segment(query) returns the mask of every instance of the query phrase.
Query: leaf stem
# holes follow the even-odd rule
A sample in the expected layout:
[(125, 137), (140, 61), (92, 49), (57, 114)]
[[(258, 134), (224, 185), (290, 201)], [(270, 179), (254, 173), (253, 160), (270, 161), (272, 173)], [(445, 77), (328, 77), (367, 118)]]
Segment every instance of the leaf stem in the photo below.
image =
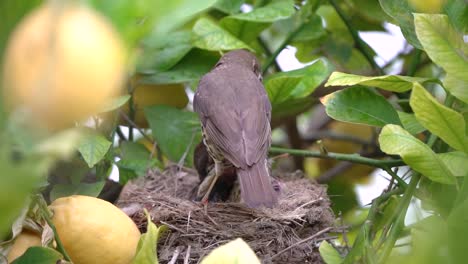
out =
[(292, 155), (296, 155), (306, 157), (311, 157), (327, 159), (333, 159), (343, 161), (349, 161), (355, 163), (362, 164), (384, 169), (390, 167), (395, 167), (405, 165), (405, 163), (401, 160), (380, 160), (363, 157), (357, 154), (347, 154), (328, 152), (329, 153), (324, 153), (317, 151), (309, 151), (305, 150), (291, 149), (275, 147), (270, 147), (270, 153), (275, 154), (282, 154), (287, 153)]
[(396, 180), (398, 184), (401, 188), (406, 189), (408, 185), (406, 182), (393, 171), (392, 170), (390, 167), (386, 167), (381, 169), (385, 170), (385, 171), (394, 179)]
[(67, 253), (63, 245), (59, 236), (58, 235), (56, 228), (51, 219), (50, 214), (49, 208), (48, 208), (46, 203), (42, 195), (38, 194), (37, 197), (38, 204), (40, 208), (40, 211), (43, 217), (54, 233), (54, 237), (57, 244), (57, 250), (62, 254), (66, 261), (71, 261), (71, 259)]
[(378, 65), (377, 64), (373, 58), (373, 55), (368, 51), (373, 49), (372, 48), (360, 38), (358, 32), (352, 25), (351, 21), (341, 9), (337, 3), (336, 0), (328, 0), (331, 5), (333, 6), (337, 13), (345, 24), (352, 37), (356, 44), (356, 48), (363, 54), (366, 59), (370, 64), (377, 72), (380, 75), (384, 74), (382, 68)]
[(404, 222), (409, 205), (421, 176), (419, 173), (415, 172), (412, 176), (408, 187), (403, 195), (402, 199), (398, 206), (396, 210), (398, 213), (397, 217), (390, 230), (388, 236), (387, 241), (384, 245), (381, 259), (378, 263), (385, 263), (385, 262), (392, 250), (404, 226)]

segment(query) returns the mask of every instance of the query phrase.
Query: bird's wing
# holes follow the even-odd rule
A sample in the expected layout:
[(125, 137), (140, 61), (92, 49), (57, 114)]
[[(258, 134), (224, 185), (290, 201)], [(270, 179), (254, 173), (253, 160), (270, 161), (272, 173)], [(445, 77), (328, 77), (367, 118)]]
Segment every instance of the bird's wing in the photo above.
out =
[[(270, 142), (271, 129), (270, 126), (271, 106), (266, 93), (261, 83), (252, 72), (241, 72), (241, 76), (231, 76), (232, 74), (217, 73), (213, 72), (208, 74), (201, 80), (194, 99), (194, 110), (199, 113), (206, 135), (212, 143), (221, 151), (223, 155), (237, 167), (243, 167), (250, 166), (255, 163), (261, 158), (265, 158)], [(220, 96), (220, 92), (225, 94)]]

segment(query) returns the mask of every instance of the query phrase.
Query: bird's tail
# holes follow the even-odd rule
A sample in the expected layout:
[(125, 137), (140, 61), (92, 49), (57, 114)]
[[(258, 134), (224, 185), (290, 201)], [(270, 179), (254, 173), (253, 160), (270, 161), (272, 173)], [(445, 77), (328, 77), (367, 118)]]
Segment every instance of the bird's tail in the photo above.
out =
[(240, 168), (239, 167), (237, 171), (241, 189), (241, 196), (244, 202), (250, 207), (257, 207), (261, 206), (272, 207), (277, 203), (277, 194), (273, 188), (267, 165), (266, 159), (260, 161), (252, 166), (244, 169)]

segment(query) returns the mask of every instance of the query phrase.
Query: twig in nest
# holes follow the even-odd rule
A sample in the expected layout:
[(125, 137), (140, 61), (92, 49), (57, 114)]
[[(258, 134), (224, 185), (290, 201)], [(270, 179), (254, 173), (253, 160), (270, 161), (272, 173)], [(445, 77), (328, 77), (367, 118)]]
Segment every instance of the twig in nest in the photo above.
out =
[(282, 254), (287, 251), (301, 244), (309, 241), (331, 230), (332, 228), (333, 227), (329, 227), (325, 228), (315, 234), (298, 242), (282, 250), (276, 254), (272, 256), (270, 260), (271, 260)]
[(184, 260), (184, 264), (188, 264), (189, 262), (190, 253), (191, 249), (191, 245), (190, 244), (187, 248), (186, 254)]
[(180, 253), (180, 250), (178, 246), (175, 250), (173, 255), (171, 259), (168, 263), (169, 264), (175, 264), (177, 260)]

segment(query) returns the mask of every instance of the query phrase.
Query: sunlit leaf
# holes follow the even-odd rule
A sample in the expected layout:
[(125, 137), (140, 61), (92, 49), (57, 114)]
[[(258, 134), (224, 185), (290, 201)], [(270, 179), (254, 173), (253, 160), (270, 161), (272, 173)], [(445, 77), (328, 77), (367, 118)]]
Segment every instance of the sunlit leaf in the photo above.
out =
[(468, 103), (468, 80), (464, 80), (457, 77), (449, 73), (445, 76), (445, 77), (443, 81), (444, 87), (454, 96), (466, 103)]
[(351, 74), (339, 72), (333, 72), (329, 78), (325, 86), (344, 86), (361, 85), (380, 88), (385, 90), (397, 92), (404, 92), (410, 90), (415, 82), (423, 83), (431, 79), (425, 78), (404, 76), (394, 75), (388, 75), (372, 77), (362, 76)]
[(440, 159), (446, 164), (447, 168), (451, 171), (454, 176), (468, 176), (468, 156), (466, 153), (459, 151), (455, 151), (453, 152), (443, 153), (437, 154), (439, 158)]
[(225, 13), (230, 14), (235, 14), (240, 12), (240, 9), (245, 0), (217, 0), (213, 7)]
[(396, 111), (390, 103), (382, 96), (376, 93), (369, 88), (357, 86), (332, 93), (321, 99), (322, 103), (325, 105), (327, 114), (331, 117), (337, 120), (346, 122), (363, 124), (381, 127), (387, 124), (400, 124), (400, 120)]
[(185, 164), (192, 165), (194, 147), (201, 141), (201, 134), (200, 123), (197, 114), (193, 112), (188, 112), (171, 107), (162, 105), (158, 105), (145, 108), (145, 114), (149, 122), (153, 135), (162, 151), (169, 159), (175, 162), (179, 162), (185, 156)]
[(408, 0), (379, 0), (381, 6), (384, 11), (390, 16), (395, 19), (400, 27), (403, 34), (408, 42), (412, 45), (417, 48), (422, 49), (421, 44), (416, 36), (414, 23), (413, 20), (413, 16), (412, 11), (409, 5)]
[(103, 136), (99, 134), (95, 133), (89, 133), (84, 139), (78, 147), (78, 149), (84, 159), (87, 163), (90, 168), (94, 167), (100, 160), (102, 160), (108, 151), (112, 143)]
[(439, 137), (455, 149), (467, 152), (468, 154), (468, 137), (465, 136), (466, 125), (463, 116), (459, 113), (441, 104), (428, 92), (419, 84), (415, 84), (411, 95), (410, 104), (419, 122), (431, 132)]
[(294, 1), (290, 0), (284, 0), (280, 1), (273, 1), (266, 5), (265, 6), (256, 8), (249, 12), (235, 15), (231, 16), (231, 17), (236, 19), (257, 22), (273, 22), (281, 19), (285, 19), (289, 17), (294, 14), (295, 10), (294, 9)]
[(47, 264), (56, 263), (63, 258), (61, 254), (55, 250), (51, 248), (41, 247), (29, 247), (31, 248), (27, 249), (25, 253), (14, 261), (13, 260), (12, 264)]
[(146, 264), (148, 263), (155, 264), (159, 263), (157, 255), (157, 243), (162, 233), (167, 230), (167, 226), (162, 226), (158, 227), (152, 222), (150, 214), (145, 209), (145, 213), (147, 216), (147, 232), (141, 235), (137, 249), (136, 255), (132, 262), (134, 264)]
[(418, 121), (414, 115), (415, 114), (404, 113), (406, 112), (397, 111), (399, 117), (402, 124), (405, 129), (413, 135), (418, 134), (426, 130)]
[(319, 250), (321, 256), (325, 262), (327, 264), (338, 264), (342, 263), (342, 259), (340, 255), (334, 247), (330, 245), (327, 241), (323, 241), (320, 245)]
[(432, 150), (432, 149), (421, 141), (414, 137), (400, 126), (391, 124), (385, 126), (382, 130), (379, 136), (379, 143), (382, 151), (388, 154), (395, 155), (400, 155), (407, 165), (408, 164), (414, 170), (419, 172), (433, 181), (446, 184), (451, 184), (455, 183), (455, 178), (445, 164)]
[(101, 113), (109, 112), (117, 109), (124, 105), (130, 98), (131, 96), (127, 94), (126, 95), (120, 96), (116, 98), (111, 99), (110, 101), (106, 102), (104, 106), (101, 110)]
[(224, 50), (228, 50), (241, 49), (243, 48), (252, 50), (248, 45), (238, 39), (226, 30), (221, 27), (211, 20), (207, 18), (200, 18), (195, 24), (193, 28), (193, 45), (197, 47), (202, 49), (215, 51)]
[(457, 96), (462, 95), (461, 99), (466, 99), (466, 92), (462, 91), (464, 87), (459, 85), (459, 83), (468, 83), (468, 75), (465, 73), (468, 72), (468, 44), (464, 42), (462, 35), (455, 31), (450, 24), (446, 15), (428, 14), (415, 14), (414, 22), (416, 27), (416, 32), (419, 39), (426, 52), (431, 59), (433, 61), (444, 69), (450, 76), (447, 88), (450, 92), (454, 88), (454, 95)]

